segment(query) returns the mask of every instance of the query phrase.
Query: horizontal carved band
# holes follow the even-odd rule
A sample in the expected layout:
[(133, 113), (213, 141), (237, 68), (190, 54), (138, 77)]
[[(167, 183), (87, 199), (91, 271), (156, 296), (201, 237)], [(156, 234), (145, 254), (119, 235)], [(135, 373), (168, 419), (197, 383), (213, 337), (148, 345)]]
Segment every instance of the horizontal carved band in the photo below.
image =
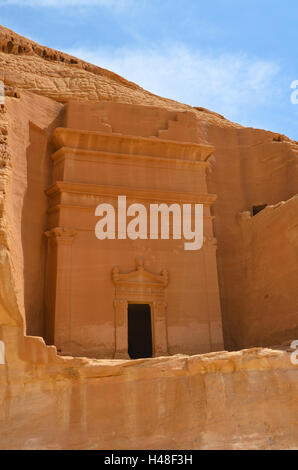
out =
[(75, 230), (67, 228), (56, 227), (46, 232), (45, 233), (46, 237), (50, 239), (55, 239), (58, 243), (59, 241), (72, 243), (73, 240), (77, 233)]

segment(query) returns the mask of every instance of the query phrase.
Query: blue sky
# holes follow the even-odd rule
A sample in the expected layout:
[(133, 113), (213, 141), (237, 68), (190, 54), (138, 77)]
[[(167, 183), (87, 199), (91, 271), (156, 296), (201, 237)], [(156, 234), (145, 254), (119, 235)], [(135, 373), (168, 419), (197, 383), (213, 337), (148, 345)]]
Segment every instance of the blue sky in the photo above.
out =
[(258, 127), (283, 133), (298, 141), (298, 106), (291, 103), (291, 83), (298, 78), (297, 56), (298, 52), (297, 30), (298, 4), (295, 0), (196, 0), (6, 0), (0, 0), (0, 23), (44, 45), (68, 52), (115, 72), (157, 94), (196, 106), (202, 106), (220, 113), (232, 120), (247, 126)]

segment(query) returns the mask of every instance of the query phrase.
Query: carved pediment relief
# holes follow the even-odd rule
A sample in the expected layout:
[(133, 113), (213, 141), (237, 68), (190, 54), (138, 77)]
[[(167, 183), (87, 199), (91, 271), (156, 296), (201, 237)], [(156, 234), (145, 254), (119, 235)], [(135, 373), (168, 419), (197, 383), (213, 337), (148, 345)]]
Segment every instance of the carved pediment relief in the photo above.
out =
[(168, 273), (165, 269), (158, 275), (152, 273), (144, 269), (144, 261), (140, 258), (136, 258), (136, 270), (128, 273), (120, 273), (119, 267), (115, 267), (112, 271), (112, 279), (115, 285), (115, 296), (114, 303), (116, 327), (116, 343), (115, 358), (123, 358), (128, 357), (127, 330), (128, 303), (144, 303), (150, 305), (153, 330), (153, 346), (154, 356), (168, 355), (168, 347), (166, 318), (167, 304), (165, 300), (165, 289), (168, 283)]
[(136, 286), (162, 288), (167, 286), (168, 282), (168, 272), (165, 270), (162, 271), (160, 275), (153, 274), (145, 270), (143, 261), (141, 258), (137, 258), (136, 263), (136, 270), (132, 272), (123, 274), (121, 273), (118, 267), (114, 267), (112, 271), (112, 278), (115, 285), (117, 286), (138, 287)]

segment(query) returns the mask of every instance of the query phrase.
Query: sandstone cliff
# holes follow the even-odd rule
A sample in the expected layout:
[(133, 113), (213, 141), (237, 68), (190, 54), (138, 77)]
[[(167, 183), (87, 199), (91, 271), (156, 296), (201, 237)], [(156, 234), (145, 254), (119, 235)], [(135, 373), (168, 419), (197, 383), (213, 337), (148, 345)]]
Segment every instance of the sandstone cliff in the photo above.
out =
[[(293, 256), (284, 256), (282, 265), (266, 272), (270, 279), (265, 287), (258, 286), (258, 278), (263, 262), (261, 253), (255, 266), (248, 268), (247, 251), (247, 245), (240, 221), (242, 212), (251, 211), (255, 205), (272, 205), (288, 200), (298, 193), (298, 144), (283, 136), (265, 131), (243, 127), (227, 120), (217, 114), (201, 108), (193, 108), (152, 94), (113, 73), (57, 51), (43, 47), (2, 27), (0, 33), (0, 75), (8, 86), (13, 87), (9, 95), (25, 90), (32, 94), (24, 95), (24, 111), (11, 99), (11, 142), (16, 160), (23, 166), (26, 136), (24, 128), (22, 139), (18, 137), (21, 126), (26, 127), (18, 116), (23, 116), (23, 122), (34, 122), (48, 133), (61, 108), (56, 102), (65, 102), (71, 99), (93, 101), (104, 100), (125, 103), (157, 106), (172, 111), (190, 111), (196, 114), (198, 134), (201, 140), (214, 145), (215, 151), (212, 169), (209, 175), (209, 192), (219, 195), (214, 210), (214, 224), (218, 245), (218, 264), (224, 326), (227, 348), (236, 348), (269, 345), (278, 343), (278, 331), (281, 339), (293, 339), (297, 333), (297, 321), (293, 321), (298, 312), (298, 296), (288, 291), (298, 278), (298, 263), (292, 268)], [(255, 335), (248, 333), (247, 324), (254, 322), (255, 316), (264, 318), (265, 322), (279, 325), (277, 330), (265, 329)], [(289, 219), (288, 223), (291, 233), (288, 241), (291, 251), (297, 252), (297, 231), (290, 228), (293, 222)], [(27, 166), (27, 174), (20, 168), (18, 177), (24, 181), (34, 178), (30, 171), (35, 171), (33, 163)], [(276, 287), (281, 276), (286, 278), (289, 271), (292, 281), (283, 286), (283, 294), (277, 294)], [(37, 95), (47, 97), (52, 101), (42, 101)], [(16, 209), (21, 210), (22, 204), (20, 200)], [(36, 333), (34, 327), (29, 329), (29, 333)], [(249, 282), (246, 276), (250, 268)], [(25, 240), (32, 239), (29, 233)], [(270, 316), (267, 307), (270, 302)], [(277, 319), (283, 317), (283, 324)], [(30, 190), (25, 199), (30, 198)], [(29, 230), (25, 222), (25, 232)], [(276, 302), (276, 294), (280, 300)]]
[(286, 352), (255, 349), (232, 353), (215, 353), (190, 357), (181, 355), (172, 357), (132, 361), (102, 361), (56, 357), (54, 348), (47, 347), (36, 338), (24, 338), (21, 331), (13, 335), (6, 329), (5, 333), (10, 339), (7, 355), (8, 365), (0, 370), (0, 449), (7, 449), (242, 449), (297, 449), (297, 366), (292, 365)]
[[(198, 139), (215, 146), (209, 176), (209, 191), (218, 195), (214, 210), (214, 226), (218, 244), (218, 266), (226, 349), (238, 349), (256, 346), (270, 346), (297, 339), (298, 329), (298, 240), (297, 211), (298, 173), (297, 143), (274, 133), (243, 127), (207, 110), (195, 108), (156, 96), (110, 72), (59, 52), (38, 45), (2, 27), (0, 33), (0, 78), (6, 85), (6, 100), (0, 111), (0, 339), (5, 341), (7, 365), (0, 370), (0, 410), (1, 448), (121, 448), (297, 448), (297, 423), (295, 419), (297, 388), (297, 366), (292, 366), (288, 352), (254, 350), (235, 353), (221, 353), (189, 358), (184, 356), (146, 361), (113, 363), (57, 357), (55, 348), (47, 347), (39, 338), (23, 337), (27, 326), (27, 334), (41, 336), (43, 329), (43, 287), (44, 255), (42, 234), (47, 203), (44, 191), (49, 187), (51, 146), (48, 142), (52, 131), (64, 120), (64, 103), (70, 100), (95, 101), (101, 100), (160, 107), (172, 112), (185, 111), (195, 113)], [(252, 218), (253, 206), (269, 205)]]

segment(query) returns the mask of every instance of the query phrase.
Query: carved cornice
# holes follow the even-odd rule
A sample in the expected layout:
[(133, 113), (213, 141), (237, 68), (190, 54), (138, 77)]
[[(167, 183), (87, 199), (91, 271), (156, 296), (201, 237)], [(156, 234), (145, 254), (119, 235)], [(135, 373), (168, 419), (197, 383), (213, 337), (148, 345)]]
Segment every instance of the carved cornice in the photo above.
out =
[(217, 248), (217, 239), (213, 237), (204, 237), (204, 246), (209, 247), (213, 247)]
[(53, 153), (51, 157), (55, 165), (69, 158), (74, 158), (83, 161), (88, 161), (88, 160), (102, 163), (105, 160), (109, 160), (116, 159), (123, 164), (131, 164), (133, 159), (135, 163), (148, 165), (148, 163), (160, 166), (165, 165), (179, 167), (190, 167), (193, 169), (209, 168), (210, 164), (208, 161), (182, 159), (180, 158), (169, 158), (164, 156), (137, 155), (126, 153), (120, 153), (108, 151), (94, 150), (90, 150), (67, 147), (63, 147)]
[(78, 148), (88, 150), (98, 151), (108, 150), (112, 152), (123, 153), (131, 153), (135, 155), (147, 155), (157, 157), (180, 158), (184, 160), (205, 161), (213, 154), (214, 147), (209, 145), (184, 142), (153, 138), (125, 135), (114, 133), (106, 133), (94, 131), (87, 131), (65, 128), (56, 128), (52, 140), (57, 149), (64, 147)]
[(78, 232), (72, 229), (59, 227), (56, 227), (52, 229), (46, 232), (45, 231), (45, 236), (49, 239), (51, 239), (57, 243), (62, 244), (72, 244), (75, 237), (77, 233)]
[(193, 203), (211, 205), (216, 201), (217, 197), (216, 195), (207, 193), (203, 194), (185, 192), (152, 190), (131, 188), (124, 186), (99, 185), (61, 181), (58, 181), (45, 192), (49, 197), (53, 197), (60, 193), (86, 194), (94, 196), (104, 196), (117, 197), (120, 195), (126, 195), (128, 198), (133, 199), (155, 201), (161, 201), (189, 203)]

